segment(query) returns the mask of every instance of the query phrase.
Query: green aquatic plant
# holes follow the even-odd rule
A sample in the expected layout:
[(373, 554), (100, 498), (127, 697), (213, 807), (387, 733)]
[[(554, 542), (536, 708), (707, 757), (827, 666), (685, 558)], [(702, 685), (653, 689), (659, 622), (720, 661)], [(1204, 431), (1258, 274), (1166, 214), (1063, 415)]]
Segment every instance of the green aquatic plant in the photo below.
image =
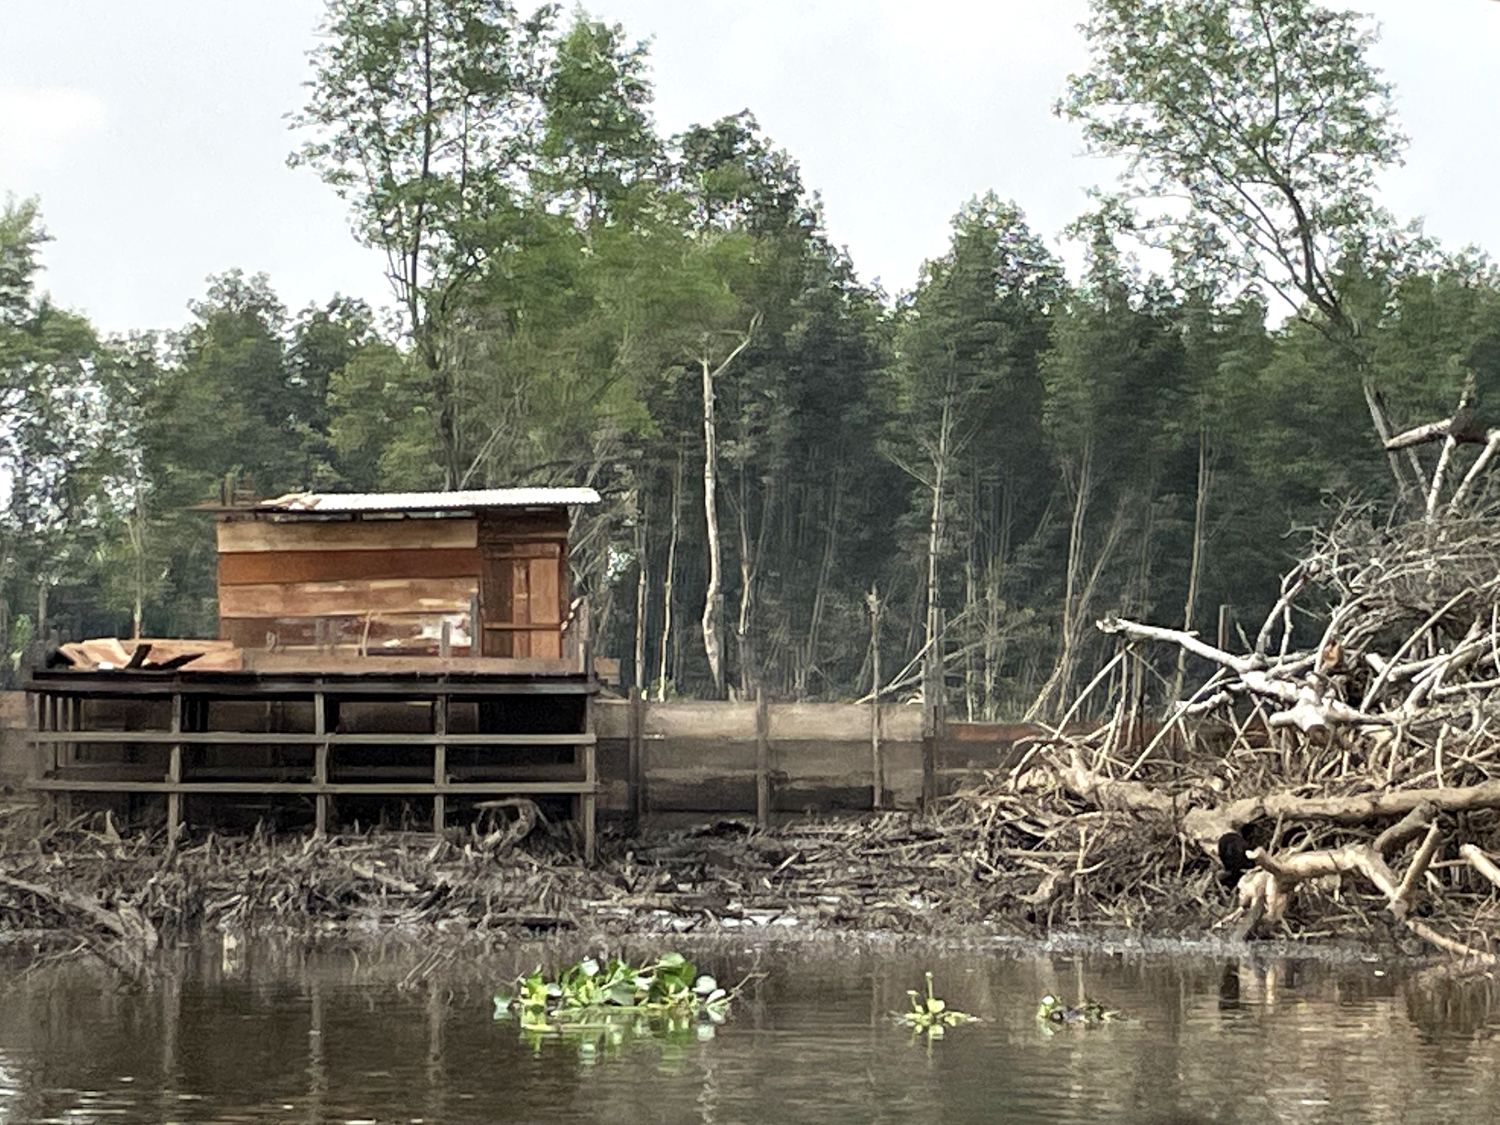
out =
[(494, 1019), (517, 1018), (524, 1038), (537, 1047), (546, 1039), (560, 1039), (575, 1044), (587, 1062), (634, 1039), (650, 1038), (676, 1045), (712, 1037), (715, 1026), (724, 1022), (735, 993), (720, 987), (712, 976), (698, 973), (695, 964), (673, 951), (638, 967), (618, 958), (602, 962), (589, 957), (566, 968), (554, 979), (548, 979), (540, 968), (515, 980), (511, 989), (498, 991), (494, 998)]
[(912, 1006), (909, 1011), (894, 1014), (897, 1020), (916, 1031), (926, 1032), (929, 1038), (940, 1038), (946, 1028), (970, 1022), (977, 1022), (977, 1017), (949, 1008), (944, 1000), (936, 997), (934, 993), (932, 971), (925, 974), (926, 997), (914, 990), (906, 990)]
[(1110, 1009), (1096, 1001), (1086, 998), (1080, 1006), (1070, 1006), (1056, 996), (1050, 994), (1043, 997), (1037, 1011), (1037, 1019), (1049, 1024), (1076, 1023), (1095, 1025), (1120, 1020), (1121, 1014), (1118, 1010)]

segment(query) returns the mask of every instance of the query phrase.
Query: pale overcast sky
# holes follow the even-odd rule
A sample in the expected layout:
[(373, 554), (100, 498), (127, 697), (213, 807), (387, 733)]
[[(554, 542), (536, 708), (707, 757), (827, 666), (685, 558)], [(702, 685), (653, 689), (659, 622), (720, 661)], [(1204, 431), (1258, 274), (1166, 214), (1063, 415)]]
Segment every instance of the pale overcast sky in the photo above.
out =
[[(46, 247), (44, 284), (58, 303), (85, 311), (105, 331), (181, 326), (207, 275), (233, 268), (264, 273), (292, 309), (341, 292), (388, 304), (381, 257), (353, 243), (344, 207), (309, 170), (290, 171), (283, 162), (293, 143), (282, 116), (301, 103), (307, 51), (323, 0), (0, 0), (0, 194), (38, 195), (53, 242)], [(991, 188), (1019, 202), (1037, 231), (1052, 236), (1085, 206), (1084, 188), (1108, 179), (1109, 169), (1080, 156), (1077, 131), (1049, 112), (1067, 74), (1085, 61), (1077, 25), (1087, 0), (601, 0), (588, 10), (623, 23), (634, 37), (652, 39), (658, 125), (664, 134), (746, 108), (802, 165), (805, 183), (822, 194), (832, 239), (848, 247), (861, 275), (894, 293), (913, 284), (921, 262), (944, 251), (950, 217), (965, 199)], [(1372, 12), (1385, 28), (1377, 59), (1396, 83), (1402, 120), (1413, 141), (1406, 168), (1390, 177), (1384, 201), (1401, 216), (1425, 216), (1430, 231), (1452, 246), (1475, 242), (1500, 254), (1500, 4), (1489, 0), (1353, 0), (1351, 7)]]

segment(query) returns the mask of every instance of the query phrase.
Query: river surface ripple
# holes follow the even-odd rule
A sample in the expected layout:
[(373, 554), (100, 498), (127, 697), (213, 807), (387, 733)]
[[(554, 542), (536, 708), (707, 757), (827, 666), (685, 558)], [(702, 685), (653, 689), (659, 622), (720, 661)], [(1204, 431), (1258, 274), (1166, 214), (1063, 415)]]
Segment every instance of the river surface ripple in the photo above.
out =
[[(423, 952), (409, 946), (356, 953), (231, 943), (181, 952), (175, 967), (147, 987), (124, 987), (104, 971), (73, 963), (20, 974), (0, 967), (0, 1124), (113, 1122), (526, 1123), (932, 1123), (1483, 1122), (1500, 1115), (1500, 992), (1493, 981), (1422, 972), (1355, 957), (1334, 961), (1265, 954), (1156, 954), (929, 947), (892, 941), (842, 946), (726, 944), (682, 950), (725, 983), (755, 973), (726, 1023), (616, 1045), (527, 1040), (515, 1023), (492, 1018), (492, 987), (540, 963), (555, 967), (592, 949), (551, 946), (519, 948), (416, 975)], [(892, 1020), (929, 969), (948, 1004), (981, 1018), (933, 1041)], [(1072, 1003), (1086, 994), (1124, 1012), (1128, 1020), (1099, 1027), (1039, 1025), (1035, 1007), (1050, 992)]]

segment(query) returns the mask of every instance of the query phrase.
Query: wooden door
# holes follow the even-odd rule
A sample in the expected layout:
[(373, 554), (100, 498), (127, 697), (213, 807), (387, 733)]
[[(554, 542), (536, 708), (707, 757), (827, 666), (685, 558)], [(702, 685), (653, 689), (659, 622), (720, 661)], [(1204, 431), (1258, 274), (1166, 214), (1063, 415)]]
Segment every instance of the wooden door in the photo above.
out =
[(482, 653), (486, 656), (525, 658), (561, 658), (564, 613), (563, 553), (557, 541), (518, 541), (486, 548), (481, 596), (484, 633)]

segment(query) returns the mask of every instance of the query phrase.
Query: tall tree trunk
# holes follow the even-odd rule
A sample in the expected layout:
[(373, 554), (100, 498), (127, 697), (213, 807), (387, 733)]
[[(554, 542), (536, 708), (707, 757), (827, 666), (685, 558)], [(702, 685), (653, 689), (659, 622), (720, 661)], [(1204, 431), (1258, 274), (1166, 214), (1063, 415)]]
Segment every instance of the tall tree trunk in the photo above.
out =
[[(1194, 620), (1204, 549), (1205, 526), (1210, 477), (1207, 453), (1207, 429), (1200, 427), (1195, 497), (1194, 520), (1187, 591), (1183, 611), (1183, 632), (1191, 632)], [(1185, 675), (1186, 649), (1180, 648), (1167, 699), (1174, 701), (1180, 699)]]
[(870, 718), (872, 761), (872, 808), (876, 810), (884, 808), (884, 774), (880, 722), (880, 703), (882, 673), (880, 659), (880, 602), (877, 585), (873, 582), (865, 600), (870, 616), (869, 662), (871, 669), (871, 714)]
[(759, 685), (756, 670), (756, 657), (750, 633), (751, 606), (754, 593), (755, 567), (749, 535), (748, 492), (744, 463), (742, 460), (738, 477), (739, 491), (736, 518), (739, 546), (740, 586), (736, 630), (736, 646), (739, 665), (741, 699), (756, 697), (755, 692)]
[(0, 688), (9, 688), (12, 683), (12, 667), (10, 663), (11, 649), (11, 620), (10, 609), (5, 588), (5, 582), (9, 569), (9, 550), (0, 550), (0, 660), (4, 661), (0, 666)]
[(704, 504), (709, 562), (709, 579), (701, 622), (705, 650), (713, 682), (715, 699), (724, 696), (725, 678), (722, 649), (722, 629), (724, 600), (722, 584), (722, 545), (718, 518), (716, 489), (718, 476), (716, 426), (714, 404), (716, 379), (723, 374), (752, 340), (761, 320), (760, 312), (756, 312), (733, 349), (715, 367), (708, 353), (698, 357), (702, 375), (702, 396), (704, 435)]
[(135, 503), (133, 515), (126, 520), (126, 529), (134, 557), (133, 607), (132, 618), (133, 633), (132, 639), (139, 640), (142, 635), (143, 612), (146, 578), (145, 548), (146, 514), (142, 482), (137, 479)]
[(984, 721), (997, 721), (999, 710), (998, 685), (1006, 658), (1007, 646), (1001, 618), (1003, 579), (1009, 557), (1014, 511), (1013, 490), (1007, 481), (1001, 485), (1000, 522), (996, 549), (986, 568), (984, 670)]
[[(668, 554), (663, 589), (663, 625), (660, 646), (656, 696), (658, 702), (665, 701), (669, 667), (669, 646), (674, 638), (673, 629), (674, 591), (676, 560), (680, 531), (684, 457), (679, 450), (674, 478), (671, 502), (671, 515)], [(671, 668), (674, 673), (676, 669), (675, 660)]]
[(827, 602), (827, 590), (830, 583), (837, 551), (842, 490), (843, 468), (841, 464), (835, 471), (830, 486), (831, 491), (826, 533), (804, 648), (803, 658), (798, 662), (797, 681), (797, 696), (802, 699), (807, 693), (811, 671), (818, 666), (818, 651), (821, 625)]
[[(457, 436), (457, 407), (451, 372), (445, 362), (437, 335), (440, 313), (436, 306), (442, 300), (431, 291), (423, 295), (423, 243), (426, 226), (426, 200), (417, 209), (403, 264), (403, 277), (413, 332), (417, 335), (418, 350), (429, 372), (436, 409), (438, 452), (442, 463), (445, 490), (458, 489), (461, 475)], [(425, 183), (430, 177), (436, 142), (433, 129), (436, 112), (433, 67), (433, 19), (430, 0), (424, 0), (422, 14), (423, 121), (421, 159), (421, 180)]]
[(967, 722), (975, 722), (978, 709), (982, 655), (982, 646), (969, 643), (977, 629), (982, 634), (984, 619), (980, 604), (978, 561), (977, 555), (981, 547), (978, 531), (979, 487), (978, 472), (970, 477), (968, 493), (968, 522), (964, 569), (965, 585), (965, 602), (963, 616), (966, 623), (964, 653), (964, 695)]
[(702, 377), (702, 399), (705, 455), (704, 460), (704, 504), (709, 562), (709, 576), (701, 622), (703, 641), (713, 683), (714, 698), (722, 698), (724, 694), (724, 673), (721, 648), (720, 625), (723, 613), (722, 575), (722, 556), (716, 498), (717, 474), (717, 452), (714, 407), (714, 375), (709, 358), (700, 357)]
[(1060, 629), (1059, 652), (1052, 671), (1025, 716), (1027, 722), (1048, 711), (1054, 694), (1065, 690), (1064, 683), (1071, 676), (1076, 618), (1078, 614), (1079, 577), (1081, 572), (1085, 523), (1093, 486), (1092, 479), (1093, 438), (1086, 438), (1077, 466), (1066, 562), (1064, 600)]
[(647, 542), (644, 507), (639, 501), (640, 493), (637, 489), (637, 506), (634, 541), (638, 570), (636, 601), (636, 611), (635, 640), (633, 656), (633, 700), (639, 700), (645, 697), (646, 682), (648, 585)]
[(943, 530), (943, 512), (949, 465), (953, 420), (953, 393), (945, 394), (940, 420), (937, 446), (933, 453), (934, 470), (931, 487), (931, 503), (927, 557), (924, 646), (930, 654), (936, 643), (938, 601), (938, 560)]
[[(1371, 378), (1367, 375), (1361, 378), (1362, 391), (1372, 423), (1383, 449), (1392, 436), (1380, 396)], [(1400, 455), (1397, 451), (1387, 450), (1387, 457), (1397, 488), (1398, 499), (1403, 505), (1413, 494), (1413, 489), (1401, 464)], [(1420, 496), (1424, 473), (1414, 448), (1409, 448), (1405, 451), (1416, 481), (1415, 493)], [(1368, 361), (1356, 350), (1356, 357), (1361, 369), (1369, 367)]]
[(1152, 473), (1148, 478), (1142, 500), (1140, 551), (1133, 581), (1134, 591), (1133, 595), (1138, 615), (1149, 615), (1151, 611), (1151, 600), (1153, 569), (1153, 544), (1155, 528), (1155, 488), (1157, 481), (1156, 473)]

